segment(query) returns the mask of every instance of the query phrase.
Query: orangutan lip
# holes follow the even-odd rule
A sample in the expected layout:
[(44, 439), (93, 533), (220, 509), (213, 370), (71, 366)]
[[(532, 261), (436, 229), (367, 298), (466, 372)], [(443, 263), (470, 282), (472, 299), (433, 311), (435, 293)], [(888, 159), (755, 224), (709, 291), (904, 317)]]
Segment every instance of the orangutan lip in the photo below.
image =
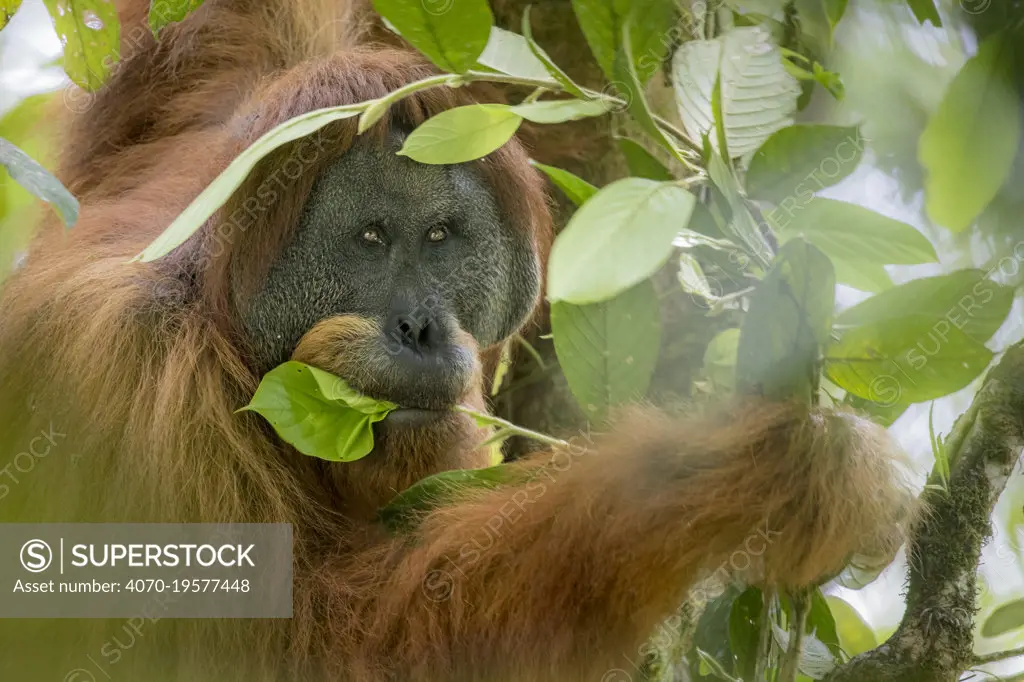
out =
[(452, 410), (444, 410), (417, 408), (398, 408), (387, 415), (381, 423), (388, 426), (395, 426), (399, 427), (424, 425), (439, 420), (445, 416), (452, 414)]

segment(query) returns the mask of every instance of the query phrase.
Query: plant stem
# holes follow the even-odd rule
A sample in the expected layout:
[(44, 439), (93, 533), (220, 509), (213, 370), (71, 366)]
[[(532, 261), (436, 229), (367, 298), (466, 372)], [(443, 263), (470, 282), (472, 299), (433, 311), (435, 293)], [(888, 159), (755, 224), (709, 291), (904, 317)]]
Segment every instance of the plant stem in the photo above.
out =
[(755, 667), (754, 682), (767, 682), (767, 672), (771, 650), (772, 634), (772, 626), (771, 609), (774, 599), (774, 591), (766, 589), (762, 594), (762, 609), (759, 621), (759, 635), (755, 661)]
[(810, 610), (810, 595), (804, 590), (790, 595), (793, 608), (792, 620), (789, 624), (789, 636), (788, 647), (783, 655), (780, 667), (780, 671), (777, 678), (778, 682), (795, 682), (797, 678), (806, 620)]
[(569, 442), (518, 426), (504, 419), (461, 405), (454, 406), (455, 411), (462, 412), (475, 418), (478, 422), (498, 427), (506, 430), (510, 433), (538, 441), (554, 447), (569, 447)]
[(977, 655), (973, 661), (973, 665), (980, 665), (997, 662), (1021, 656), (1024, 656), (1024, 647), (1019, 647), (1014, 649), (982, 655)]
[[(563, 92), (562, 86), (554, 80), (532, 78), (492, 72), (471, 71), (461, 74), (445, 74), (429, 77), (402, 87), (386, 96), (386, 99), (393, 102), (417, 91), (443, 85), (457, 87), (466, 83), (483, 81)], [(689, 156), (700, 159), (702, 152), (701, 148), (691, 141), (682, 130), (663, 118), (654, 115), (653, 118), (658, 125), (685, 146)], [(601, 99), (625, 108), (627, 103), (623, 99), (593, 90), (581, 88), (585, 95), (593, 99)], [(701, 170), (691, 166), (691, 170)]]

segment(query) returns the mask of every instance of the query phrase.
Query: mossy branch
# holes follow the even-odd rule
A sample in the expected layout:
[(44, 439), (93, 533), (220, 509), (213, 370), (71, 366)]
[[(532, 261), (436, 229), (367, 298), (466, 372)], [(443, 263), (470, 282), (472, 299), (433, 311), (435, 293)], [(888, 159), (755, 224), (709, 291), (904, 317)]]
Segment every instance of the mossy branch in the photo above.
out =
[(884, 644), (849, 661), (828, 675), (825, 682), (954, 682), (979, 659), (973, 653), (974, 616), (976, 612), (976, 575), (983, 542), (991, 535), (990, 515), (1024, 447), (1024, 341), (1011, 346), (987, 376), (970, 409), (958, 420), (948, 441), (951, 470), (948, 491), (928, 487), (921, 496), (928, 509), (912, 535), (909, 551), (909, 582), (906, 613), (896, 633)]

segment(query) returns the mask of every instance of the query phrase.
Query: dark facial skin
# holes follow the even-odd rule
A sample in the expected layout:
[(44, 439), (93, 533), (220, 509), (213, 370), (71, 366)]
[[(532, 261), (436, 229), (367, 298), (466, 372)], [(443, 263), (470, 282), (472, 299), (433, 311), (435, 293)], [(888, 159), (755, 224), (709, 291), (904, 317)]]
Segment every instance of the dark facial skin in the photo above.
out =
[(538, 265), (530, 243), (503, 219), (494, 196), (478, 171), (470, 165), (430, 166), (396, 155), (404, 136), (392, 131), (384, 148), (370, 138), (360, 138), (348, 152), (333, 162), (317, 180), (293, 238), (274, 263), (262, 289), (240, 305), (242, 320), (254, 353), (254, 364), (262, 374), (289, 358), (300, 338), (322, 319), (354, 313), (379, 323), (381, 338), (371, 340), (366, 364), (346, 380), (367, 394), (413, 408), (442, 409), (458, 401), (473, 371), (473, 351), (456, 340), (460, 329), (472, 335), (480, 349), (499, 342), (516, 330), (533, 306), (539, 285)]

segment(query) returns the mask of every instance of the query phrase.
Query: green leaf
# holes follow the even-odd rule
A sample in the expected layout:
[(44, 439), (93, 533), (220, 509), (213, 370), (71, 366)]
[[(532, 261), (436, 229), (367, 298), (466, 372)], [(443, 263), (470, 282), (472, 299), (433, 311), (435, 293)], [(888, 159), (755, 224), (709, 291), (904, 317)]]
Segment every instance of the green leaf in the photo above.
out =
[(928, 425), (930, 442), (934, 460), (934, 470), (939, 475), (943, 488), (948, 488), (948, 484), (950, 476), (950, 464), (948, 456), (940, 435), (936, 434), (934, 426), (934, 409), (935, 403), (934, 401), (929, 405)]
[(19, 8), (23, 0), (0, 0), (0, 29), (3, 29), (9, 22)]
[(94, 91), (100, 88), (110, 75), (111, 68), (120, 59), (120, 24), (115, 4), (109, 0), (44, 0), (58, 35), (64, 47), (64, 69), (74, 83), (88, 91)]
[(395, 497), (383, 508), (378, 512), (378, 519), (391, 531), (397, 533), (406, 532), (415, 526), (416, 520), (435, 508), (450, 502), (462, 493), (478, 489), (494, 489), (502, 485), (522, 483), (529, 479), (529, 473), (521, 468), (505, 465), (497, 465), (488, 468), (473, 470), (456, 470), (441, 472), (421, 480)]
[(589, 419), (604, 420), (610, 407), (644, 397), (649, 385), (660, 350), (660, 320), (659, 303), (652, 284), (647, 280), (604, 302), (580, 306), (564, 302), (553, 303), (551, 307), (551, 323), (556, 353), (572, 393)]
[(614, 85), (625, 99), (629, 113), (643, 131), (661, 146), (671, 151), (676, 158), (681, 158), (681, 153), (674, 142), (659, 126), (646, 99), (644, 86), (633, 61), (627, 56), (632, 54), (631, 29), (634, 21), (628, 18), (621, 30), (622, 46), (616, 54), (613, 67), (614, 73)]
[(283, 145), (313, 133), (332, 122), (358, 115), (367, 108), (368, 102), (316, 110), (291, 119), (270, 130), (232, 160), (228, 167), (215, 178), (164, 231), (134, 259), (149, 263), (168, 254), (187, 240), (225, 203), (243, 182), (259, 161)]
[(491, 34), (493, 16), (486, 0), (373, 0), (373, 6), (380, 15), (389, 21), (406, 40), (442, 69), (451, 72), (462, 73), (471, 69), (485, 49)]
[(736, 177), (724, 160), (717, 152), (712, 152), (707, 165), (709, 176), (726, 200), (732, 218), (725, 226), (726, 235), (745, 248), (748, 254), (752, 256), (759, 262), (766, 265), (770, 259), (771, 251), (765, 241), (758, 224), (755, 221), (740, 190)]
[(679, 269), (677, 277), (683, 289), (688, 293), (709, 301), (714, 300), (718, 298), (713, 291), (698, 261), (692, 255), (682, 252), (679, 256)]
[(852, 657), (873, 649), (877, 647), (877, 641), (872, 630), (850, 604), (838, 597), (829, 595), (825, 597), (835, 621), (838, 637), (841, 646), (848, 656)]
[(735, 389), (737, 356), (740, 333), (739, 328), (730, 328), (723, 331), (716, 335), (708, 345), (704, 354), (703, 363), (704, 372), (712, 383), (718, 392), (732, 393)]
[(726, 682), (743, 682), (728, 674), (720, 663), (716, 660), (708, 653), (698, 647), (696, 650), (701, 664), (702, 670), (706, 669), (708, 674), (712, 675), (717, 678)]
[(527, 39), (516, 33), (492, 26), (486, 47), (478, 59), (479, 64), (505, 74), (551, 82), (553, 88), (558, 83), (549, 73), (547, 66), (534, 53)]
[(182, 21), (192, 12), (200, 7), (204, 0), (151, 0), (148, 18), (150, 28), (155, 35), (168, 24)]
[(565, 92), (579, 98), (585, 98), (583, 90), (566, 74), (558, 67), (550, 57), (533, 39), (530, 23), (530, 5), (523, 10), (522, 23), (522, 29), (523, 35), (532, 53), (544, 66), (550, 76), (560, 84)]
[(301, 453), (326, 460), (346, 462), (357, 460), (369, 454), (373, 447), (372, 425), (381, 420), (399, 406), (386, 401), (378, 401), (362, 395), (352, 389), (341, 379), (319, 369), (294, 361), (289, 361), (268, 372), (263, 378), (250, 403), (238, 411), (254, 411), (266, 419), (282, 439), (292, 445)]
[(841, 15), (840, 9), (845, 10), (845, 2), (841, 8), (838, 1), (832, 0), (794, 0), (794, 6), (800, 29), (800, 42), (810, 47), (815, 54), (828, 54), (832, 49), (835, 24), (832, 20), (837, 14)]
[(1024, 626), (1024, 599), (1016, 599), (1000, 606), (993, 611), (985, 621), (981, 629), (981, 633), (983, 637), (991, 638), (1000, 636)]
[(781, 206), (765, 214), (784, 242), (799, 236), (812, 243), (828, 255), (834, 262), (838, 281), (869, 291), (877, 291), (888, 286), (889, 280), (881, 265), (886, 264), (914, 264), (938, 261), (936, 252), (927, 238), (911, 226), (854, 204), (814, 196), (804, 203), (784, 209)]
[(729, 617), (729, 645), (735, 661), (733, 672), (742, 680), (750, 680), (754, 679), (758, 650), (760, 623), (764, 600), (761, 590), (756, 587), (749, 587), (733, 602)]
[(839, 74), (826, 69), (819, 63), (816, 60), (813, 64), (813, 76), (814, 80), (824, 87), (837, 101), (842, 101), (845, 96), (845, 87)]
[(1021, 132), (1021, 105), (1012, 80), (1013, 39), (997, 33), (982, 42), (976, 55), (967, 61), (952, 81), (942, 101), (927, 123), (918, 144), (918, 157), (927, 174), (925, 184), (926, 210), (931, 220), (956, 232), (966, 229), (996, 195), (1009, 174), (1019, 145)]
[(685, 130), (691, 141), (699, 143), (705, 134), (713, 133), (715, 126), (715, 120), (712, 102), (717, 82), (723, 44), (717, 40), (692, 40), (684, 43), (674, 53), (672, 65), (672, 79), (678, 111)]
[(425, 164), (455, 164), (468, 162), (485, 156), (498, 149), (512, 138), (522, 121), (522, 117), (512, 111), (510, 107), (500, 104), (474, 104), (447, 110), (429, 119), (418, 127), (407, 137), (399, 154)]
[(900, 394), (900, 388), (894, 377), (893, 380), (878, 385), (875, 399), (865, 399), (848, 392), (843, 402), (857, 410), (870, 416), (873, 421), (886, 428), (892, 425), (911, 405), (907, 402), (899, 402)]
[(746, 176), (747, 193), (750, 198), (769, 202), (783, 206), (809, 201), (813, 193), (838, 183), (852, 173), (860, 162), (864, 147), (864, 141), (857, 127), (803, 124), (789, 126), (772, 134), (753, 155)]
[(936, 27), (942, 27), (941, 19), (933, 0), (907, 0), (909, 6), (918, 22), (922, 24), (926, 21), (930, 21)]
[(772, 133), (793, 123), (792, 118), (800, 92), (799, 84), (784, 68), (778, 47), (773, 43), (770, 32), (762, 27), (736, 27), (720, 38), (722, 45), (720, 76), (721, 109), (728, 151), (731, 157), (741, 157), (756, 150)]
[(739, 391), (781, 400), (796, 398), (808, 404), (817, 384), (818, 365), (821, 349), (830, 339), (835, 284), (832, 265), (828, 258), (812, 245), (801, 240), (793, 240), (782, 247), (770, 270), (756, 288), (750, 299), (750, 308), (743, 320), (738, 347), (737, 380)]
[(532, 122), (542, 124), (556, 124), (588, 117), (600, 116), (608, 112), (612, 107), (607, 100), (594, 100), (562, 99), (560, 100), (546, 100), (523, 104), (511, 107), (511, 111), (523, 118)]
[(51, 174), (42, 166), (9, 141), (0, 137), (0, 166), (4, 166), (12, 179), (38, 198), (51, 204), (56, 208), (66, 226), (71, 227), (78, 219), (79, 204), (73, 195)]
[(829, 348), (826, 357), (826, 371), (829, 378), (844, 389), (865, 399), (889, 404), (922, 402), (935, 399), (964, 388), (987, 367), (992, 357), (992, 352), (956, 327), (945, 328), (946, 318), (909, 311), (901, 319), (875, 322), (851, 328), (843, 332), (840, 341)]
[(579, 24), (595, 58), (610, 81), (618, 80), (615, 63), (617, 54), (623, 46), (622, 35), (626, 22), (630, 23), (629, 33), (630, 41), (629, 60), (642, 84), (651, 78), (660, 66), (671, 43), (670, 34), (675, 16), (674, 3), (670, 0), (571, 0)]
[(827, 18), (833, 29), (840, 21), (845, 13), (848, 2), (848, 0), (824, 0), (824, 5)]
[(568, 198), (577, 206), (581, 206), (589, 199), (598, 192), (598, 188), (568, 171), (540, 163), (531, 159), (530, 164), (545, 173), (552, 182), (565, 193)]
[(357, 133), (362, 134), (383, 118), (393, 104), (415, 92), (443, 85), (449, 87), (459, 87), (462, 83), (462, 77), (454, 74), (435, 75), (407, 84), (379, 98), (364, 102), (366, 107), (360, 116), (357, 127)]
[(621, 137), (618, 141), (619, 147), (626, 159), (630, 175), (658, 181), (670, 181), (674, 179), (670, 171), (652, 154), (640, 144), (632, 139)]
[(564, 301), (580, 305), (605, 300), (650, 276), (667, 261), (673, 250), (672, 242), (677, 233), (686, 226), (696, 201), (692, 194), (672, 183), (661, 183), (639, 178), (625, 178), (604, 187), (575, 213), (554, 243), (548, 266), (548, 298), (552, 301)]
[(835, 657), (840, 657), (841, 649), (836, 622), (826, 597), (819, 588), (815, 588), (811, 595), (811, 607), (807, 621), (807, 629), (814, 633), (821, 642), (826, 645)]
[(935, 322), (935, 332), (941, 336), (951, 327), (961, 330), (974, 341), (983, 343), (993, 336), (1005, 320), (1013, 304), (1014, 292), (1012, 287), (1000, 285), (987, 278), (985, 271), (975, 269), (964, 269), (945, 275), (916, 279), (872, 297), (843, 311), (836, 319), (837, 325), (853, 326), (874, 323), (899, 323), (909, 311), (917, 314), (930, 316)]

